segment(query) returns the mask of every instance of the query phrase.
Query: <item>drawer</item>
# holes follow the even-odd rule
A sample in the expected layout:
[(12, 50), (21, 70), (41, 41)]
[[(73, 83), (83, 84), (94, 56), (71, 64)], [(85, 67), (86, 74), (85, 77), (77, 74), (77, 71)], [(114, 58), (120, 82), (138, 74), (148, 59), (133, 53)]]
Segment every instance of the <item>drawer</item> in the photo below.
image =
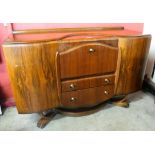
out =
[(114, 85), (106, 85), (108, 86), (104, 86), (91, 88), (80, 90), (70, 92), (66, 92), (62, 93), (61, 100), (62, 105), (69, 108), (74, 108), (79, 107), (77, 108), (83, 107), (87, 107), (92, 106), (107, 100), (111, 98), (114, 94)]
[(77, 90), (90, 88), (95, 87), (101, 86), (105, 85), (114, 84), (115, 78), (115, 76), (113, 75), (107, 75), (105, 76), (100, 76), (88, 78), (85, 78), (73, 80), (64, 81), (61, 83), (62, 91), (62, 92), (73, 91)]
[(93, 44), (86, 44), (79, 46), (75, 47), (60, 53), (59, 56), (60, 62), (59, 60), (60, 68), (60, 78), (64, 80), (66, 79), (75, 78), (80, 78), (85, 76), (96, 75), (108, 74), (113, 73), (116, 71), (117, 61), (118, 52), (118, 48), (103, 44), (95, 43)]

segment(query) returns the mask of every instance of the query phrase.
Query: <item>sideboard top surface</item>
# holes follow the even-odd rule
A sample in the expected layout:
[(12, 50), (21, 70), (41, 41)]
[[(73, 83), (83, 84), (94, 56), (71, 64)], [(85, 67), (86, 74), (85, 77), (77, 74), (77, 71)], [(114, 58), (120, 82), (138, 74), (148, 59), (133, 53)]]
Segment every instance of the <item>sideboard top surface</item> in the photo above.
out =
[(128, 30), (123, 28), (124, 27), (113, 27), (115, 28), (110, 27), (109, 30), (106, 26), (106, 28), (102, 27), (104, 28), (82, 28), (84, 29), (78, 28), (75, 29), (69, 28), (61, 30), (57, 29), (50, 29), (36, 30), (38, 29), (33, 30), (29, 30), (17, 31), (13, 32), (13, 34), (14, 38), (11, 40), (6, 40), (4, 44), (4, 45), (17, 44), (29, 44), (33, 43), (52, 42), (70, 42), (83, 41), (100, 40), (112, 38), (124, 37), (137, 36), (143, 35), (140, 32)]

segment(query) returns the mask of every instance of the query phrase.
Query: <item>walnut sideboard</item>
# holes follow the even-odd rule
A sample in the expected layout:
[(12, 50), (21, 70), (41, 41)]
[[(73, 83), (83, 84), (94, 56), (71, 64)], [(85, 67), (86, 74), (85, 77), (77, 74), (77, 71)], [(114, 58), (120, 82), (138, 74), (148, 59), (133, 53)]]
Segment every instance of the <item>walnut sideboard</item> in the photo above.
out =
[[(31, 113), (41, 113), (42, 116), (38, 123), (38, 127), (42, 128), (58, 113), (79, 116), (94, 112), (107, 103), (112, 103), (124, 107), (128, 107), (129, 104), (125, 96), (141, 89), (144, 76), (148, 53), (151, 39), (151, 35), (142, 35), (136, 36), (132, 31), (128, 31), (120, 28), (104, 28), (106, 29), (96, 28), (79, 28), (66, 29), (68, 28), (60, 30), (70, 34), (64, 34), (59, 38), (43, 40), (26, 40), (28, 41), (18, 40), (8, 41), (3, 45), (3, 49), (6, 62), (12, 86), (18, 112), (22, 114)], [(43, 30), (30, 30), (14, 32), (16, 35), (24, 33), (30, 34), (33, 33), (53, 33), (52, 29), (47, 31)], [(53, 29), (59, 34), (60, 29)]]

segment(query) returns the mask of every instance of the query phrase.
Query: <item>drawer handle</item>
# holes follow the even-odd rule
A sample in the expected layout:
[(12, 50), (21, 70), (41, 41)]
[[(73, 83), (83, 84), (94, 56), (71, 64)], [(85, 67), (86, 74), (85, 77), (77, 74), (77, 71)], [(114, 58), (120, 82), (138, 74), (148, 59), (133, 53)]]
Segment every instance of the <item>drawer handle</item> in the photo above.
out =
[(73, 89), (75, 89), (75, 85), (74, 84), (70, 84), (70, 88)]
[(109, 83), (111, 81), (108, 79), (106, 77), (104, 81), (107, 83)]
[(109, 93), (109, 92), (105, 90), (104, 93), (104, 94), (108, 95)]
[(71, 97), (70, 100), (70, 102), (73, 102), (77, 100), (75, 97)]
[(96, 51), (92, 48), (90, 48), (89, 51), (89, 53), (94, 53)]

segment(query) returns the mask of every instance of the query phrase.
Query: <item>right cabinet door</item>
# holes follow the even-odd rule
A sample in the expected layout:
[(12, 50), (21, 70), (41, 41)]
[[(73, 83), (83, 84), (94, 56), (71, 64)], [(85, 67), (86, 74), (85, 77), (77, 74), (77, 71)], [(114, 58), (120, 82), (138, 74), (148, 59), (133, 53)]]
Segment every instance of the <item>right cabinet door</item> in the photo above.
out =
[(145, 71), (147, 59), (148, 54), (151, 40), (151, 36), (149, 35), (143, 35), (145, 36), (131, 37), (125, 37), (119, 38), (119, 64), (117, 78), (117, 86), (115, 91), (115, 95), (119, 95), (132, 93), (141, 89), (143, 80), (144, 78)]

